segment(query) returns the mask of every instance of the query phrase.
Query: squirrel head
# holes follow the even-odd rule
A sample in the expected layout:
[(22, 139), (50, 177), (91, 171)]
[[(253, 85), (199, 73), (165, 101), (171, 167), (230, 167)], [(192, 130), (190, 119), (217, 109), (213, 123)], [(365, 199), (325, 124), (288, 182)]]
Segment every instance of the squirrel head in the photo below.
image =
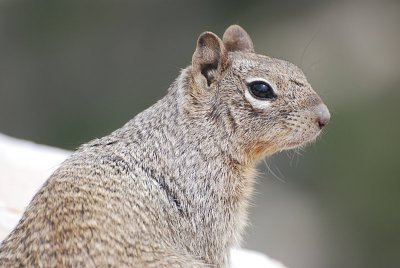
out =
[(236, 147), (237, 151), (244, 152), (247, 157), (256, 160), (275, 152), (300, 146), (312, 141), (319, 135), (323, 127), (329, 122), (330, 116), (328, 109), (307, 81), (303, 72), (296, 66), (288, 62), (255, 53), (253, 43), (246, 31), (237, 25), (232, 25), (225, 32), (222, 40), (212, 32), (204, 32), (199, 36), (189, 72), (189, 78), (186, 90), (186, 100), (185, 111), (192, 117), (204, 119), (202, 125), (211, 126), (233, 142), (227, 146)]

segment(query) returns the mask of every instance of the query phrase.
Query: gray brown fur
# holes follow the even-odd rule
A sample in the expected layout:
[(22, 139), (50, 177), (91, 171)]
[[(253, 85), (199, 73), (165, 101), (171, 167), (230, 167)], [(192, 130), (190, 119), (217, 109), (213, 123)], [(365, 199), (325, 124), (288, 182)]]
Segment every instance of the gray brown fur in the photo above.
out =
[[(243, 29), (235, 25), (228, 28), (222, 41), (214, 33), (206, 32), (200, 35), (191, 65), (183, 70), (164, 98), (109, 135), (82, 145), (49, 179), (34, 197), (17, 226), (0, 246), (0, 266), (5, 267), (107, 267), (227, 267), (229, 263), (229, 249), (240, 242), (241, 234), (246, 223), (248, 202), (252, 192), (256, 164), (259, 159), (276, 152), (302, 145), (313, 140), (320, 132), (321, 128), (317, 123), (321, 114), (330, 115), (317, 94), (312, 89), (300, 69), (288, 62), (261, 55), (255, 54), (251, 39)], [(270, 102), (264, 110), (245, 98), (247, 87), (245, 80), (251, 77), (261, 77), (276, 84), (279, 98)]]

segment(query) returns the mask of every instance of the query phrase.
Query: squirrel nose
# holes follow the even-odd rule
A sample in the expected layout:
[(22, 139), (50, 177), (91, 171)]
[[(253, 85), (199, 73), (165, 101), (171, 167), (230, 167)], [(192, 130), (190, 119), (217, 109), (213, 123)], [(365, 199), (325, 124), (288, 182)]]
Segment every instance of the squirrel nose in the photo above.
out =
[(316, 120), (319, 127), (321, 129), (327, 125), (329, 123), (330, 119), (330, 114), (328, 109), (326, 105), (322, 103), (318, 105), (315, 110), (317, 114), (317, 118)]

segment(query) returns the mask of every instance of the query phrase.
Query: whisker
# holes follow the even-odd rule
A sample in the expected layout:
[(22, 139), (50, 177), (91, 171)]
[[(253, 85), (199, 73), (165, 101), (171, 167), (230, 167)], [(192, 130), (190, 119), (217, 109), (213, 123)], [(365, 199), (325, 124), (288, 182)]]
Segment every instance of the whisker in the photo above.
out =
[(317, 29), (310, 40), (305, 47), (301, 55), (300, 60), (300, 68), (303, 69), (304, 58), (308, 49), (319, 33), (320, 31), (320, 29)]
[[(274, 172), (273, 171), (270, 167), (266, 160), (267, 159), (263, 159), (263, 161), (266, 166), (268, 171), (275, 179), (279, 181), (279, 182), (286, 183), (286, 181), (282, 178), (281, 178)], [(281, 173), (280, 170), (279, 172)]]

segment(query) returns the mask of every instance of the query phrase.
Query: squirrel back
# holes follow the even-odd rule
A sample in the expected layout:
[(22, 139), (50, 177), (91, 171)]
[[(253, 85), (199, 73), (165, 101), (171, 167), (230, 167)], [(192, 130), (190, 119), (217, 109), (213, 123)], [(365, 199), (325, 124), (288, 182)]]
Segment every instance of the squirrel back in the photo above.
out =
[(229, 249), (240, 242), (242, 231), (246, 224), (248, 203), (252, 192), (257, 161), (278, 151), (294, 148), (314, 140), (329, 121), (329, 111), (311, 87), (300, 69), (288, 62), (256, 54), (251, 39), (241, 27), (234, 25), (227, 29), (222, 40), (210, 31), (200, 35), (190, 66), (183, 70), (164, 98), (109, 135), (83, 145), (52, 175), (35, 196), (17, 226), (0, 246), (0, 266), (47, 266), (182, 267), (228, 267)]

